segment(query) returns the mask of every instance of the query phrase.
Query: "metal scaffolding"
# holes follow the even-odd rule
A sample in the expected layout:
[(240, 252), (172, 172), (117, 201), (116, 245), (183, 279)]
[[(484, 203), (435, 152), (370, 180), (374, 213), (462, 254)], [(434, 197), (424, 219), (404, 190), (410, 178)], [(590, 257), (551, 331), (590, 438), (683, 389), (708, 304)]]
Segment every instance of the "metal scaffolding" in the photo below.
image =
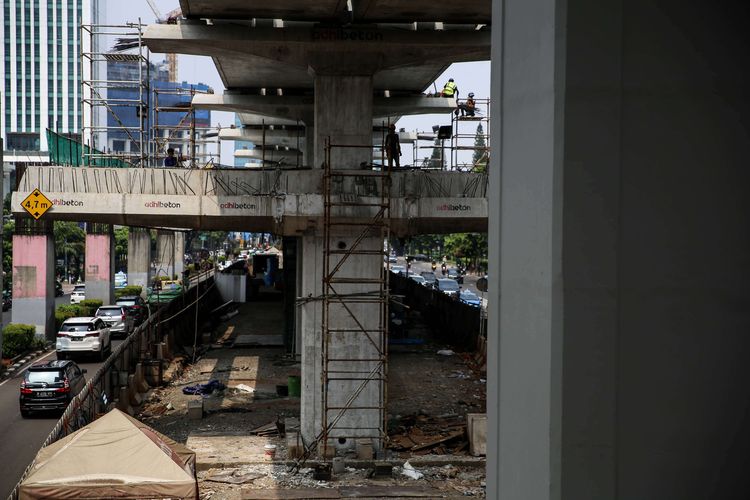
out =
[[(143, 30), (145, 26), (139, 22), (120, 25), (81, 24), (80, 29), (80, 49), (81, 101), (83, 118), (81, 128), (84, 165), (92, 165), (94, 159), (118, 157), (133, 165), (147, 166), (150, 158), (148, 134), (150, 129), (148, 120), (150, 69), (148, 48), (143, 44)], [(106, 138), (114, 131), (124, 132), (129, 144), (129, 150), (116, 153), (107, 152)], [(129, 76), (125, 71), (122, 78), (109, 80), (107, 62), (118, 62), (135, 68)], [(100, 50), (112, 37), (116, 38), (115, 48), (110, 51)], [(127, 125), (125, 117), (134, 115), (137, 119), (137, 125)], [(114, 125), (108, 125), (107, 116), (113, 117)]]
[[(478, 168), (485, 168), (489, 161), (490, 147), (490, 99), (475, 99), (476, 107), (471, 116), (467, 115), (462, 116), (458, 110), (452, 114), (452, 133), (450, 145), (451, 155), (450, 170), (474, 170)], [(482, 125), (484, 146), (476, 144), (478, 125)], [(470, 162), (460, 157), (461, 152), (472, 152), (472, 158)], [(466, 100), (460, 100), (459, 109), (466, 104)], [(471, 125), (473, 126), (471, 130), (466, 129)]]
[[(192, 103), (193, 97), (197, 94), (206, 94), (212, 92), (196, 89), (192, 86), (187, 86), (168, 89), (153, 88), (154, 109), (153, 114), (152, 136), (154, 156), (156, 164), (160, 164), (166, 156), (167, 147), (180, 146), (180, 153), (186, 156), (188, 163), (187, 167), (194, 168), (205, 165), (213, 156), (208, 151), (207, 145), (218, 142), (218, 135), (214, 137), (209, 133), (209, 127), (196, 127), (196, 111)], [(160, 115), (179, 115), (179, 121), (174, 125), (163, 124)], [(183, 102), (182, 97), (188, 98)]]
[[(332, 144), (328, 138), (325, 145), (324, 190), (324, 245), (322, 291), (321, 395), (322, 399), (322, 430), (317, 442), (323, 445), (323, 457), (327, 457), (328, 440), (368, 439), (383, 447), (387, 438), (386, 404), (387, 396), (389, 274), (387, 260), (390, 231), (390, 170), (385, 166), (379, 170), (336, 170), (331, 163), (331, 152), (338, 148), (360, 148), (372, 150), (372, 145), (357, 146)], [(348, 412), (360, 412), (359, 417), (370, 424), (352, 425), (344, 419)], [(359, 270), (378, 268), (372, 275), (357, 275)], [(341, 238), (342, 234), (355, 237), (348, 246)], [(360, 349), (339, 350), (341, 346), (365, 346)], [(373, 249), (373, 239), (378, 247)], [(363, 393), (369, 397), (361, 400)]]

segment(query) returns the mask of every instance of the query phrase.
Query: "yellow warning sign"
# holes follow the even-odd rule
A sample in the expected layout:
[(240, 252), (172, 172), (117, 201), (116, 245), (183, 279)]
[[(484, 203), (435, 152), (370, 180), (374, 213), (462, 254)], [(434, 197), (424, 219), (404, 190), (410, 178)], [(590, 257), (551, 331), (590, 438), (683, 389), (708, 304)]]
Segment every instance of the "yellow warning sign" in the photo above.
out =
[(23, 200), (21, 204), (24, 209), (33, 217), (38, 220), (42, 215), (52, 207), (52, 202), (42, 193), (36, 188), (32, 193)]

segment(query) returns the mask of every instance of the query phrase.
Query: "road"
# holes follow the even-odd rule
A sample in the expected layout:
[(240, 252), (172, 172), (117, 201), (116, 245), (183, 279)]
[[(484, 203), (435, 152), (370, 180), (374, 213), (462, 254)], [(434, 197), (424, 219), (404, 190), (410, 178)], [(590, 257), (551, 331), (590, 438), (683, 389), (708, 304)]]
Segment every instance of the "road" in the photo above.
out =
[[(0, 490), (1, 498), (6, 498), (19, 479), (24, 470), (34, 457), (59, 418), (59, 414), (39, 415), (26, 420), (22, 418), (19, 411), (18, 401), (21, 378), (25, 370), (20, 370), (15, 376), (0, 383), (0, 455), (4, 464), (0, 476)], [(88, 371), (87, 376), (94, 375), (101, 362), (82, 359), (77, 363)], [(68, 303), (70, 299), (69, 295), (65, 295), (56, 299), (56, 305)], [(54, 351), (35, 361), (56, 359)], [(10, 323), (10, 310), (3, 314), (3, 324)], [(114, 340), (113, 348), (119, 344), (122, 340)]]
[[(463, 290), (469, 290), (481, 297), (483, 294), (476, 289), (476, 281), (480, 276), (466, 274), (464, 277), (464, 282), (461, 286)], [(409, 274), (418, 274), (424, 271), (432, 271), (431, 262), (412, 261), (410, 271), (409, 269)], [(391, 265), (406, 267), (406, 260), (402, 257), (397, 257), (397, 263)], [(438, 263), (435, 273), (438, 278), (442, 278), (440, 263)]]

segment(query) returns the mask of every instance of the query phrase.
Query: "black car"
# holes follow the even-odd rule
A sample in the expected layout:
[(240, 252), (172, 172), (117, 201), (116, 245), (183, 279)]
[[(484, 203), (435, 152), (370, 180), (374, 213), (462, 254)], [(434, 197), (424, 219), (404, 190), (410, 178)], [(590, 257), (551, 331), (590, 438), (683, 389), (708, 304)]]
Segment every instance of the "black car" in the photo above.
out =
[(463, 284), (464, 278), (462, 274), (456, 269), (455, 268), (451, 268), (447, 270), (447, 277), (451, 279), (454, 279), (457, 283), (462, 284)]
[(147, 304), (142, 297), (135, 295), (131, 296), (122, 296), (116, 300), (115, 304), (119, 306), (124, 306), (128, 308), (128, 313), (134, 317), (134, 325), (137, 327), (147, 319), (149, 315), (149, 309)]
[(19, 404), (22, 417), (27, 418), (32, 410), (64, 410), (75, 395), (81, 391), (85, 385), (85, 369), (81, 369), (77, 364), (71, 361), (54, 360), (32, 365), (25, 373), (20, 388)]

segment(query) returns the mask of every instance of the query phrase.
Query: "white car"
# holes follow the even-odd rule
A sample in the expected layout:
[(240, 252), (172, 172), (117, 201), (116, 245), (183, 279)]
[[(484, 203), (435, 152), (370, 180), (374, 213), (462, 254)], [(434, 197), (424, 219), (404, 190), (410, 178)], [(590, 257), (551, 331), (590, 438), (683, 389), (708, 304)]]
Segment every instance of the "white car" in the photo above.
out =
[(70, 303), (73, 304), (77, 304), (86, 299), (85, 294), (85, 284), (78, 284), (80, 285), (75, 285), (73, 291), (71, 292)]
[(411, 274), (410, 279), (424, 286), (426, 286), (426, 281), (424, 277), (420, 275), (412, 275)]
[(110, 330), (101, 318), (95, 317), (77, 317), (65, 320), (57, 334), (56, 343), (56, 353), (59, 360), (69, 359), (72, 355), (93, 353), (97, 355), (102, 362), (111, 351), (111, 339)]

